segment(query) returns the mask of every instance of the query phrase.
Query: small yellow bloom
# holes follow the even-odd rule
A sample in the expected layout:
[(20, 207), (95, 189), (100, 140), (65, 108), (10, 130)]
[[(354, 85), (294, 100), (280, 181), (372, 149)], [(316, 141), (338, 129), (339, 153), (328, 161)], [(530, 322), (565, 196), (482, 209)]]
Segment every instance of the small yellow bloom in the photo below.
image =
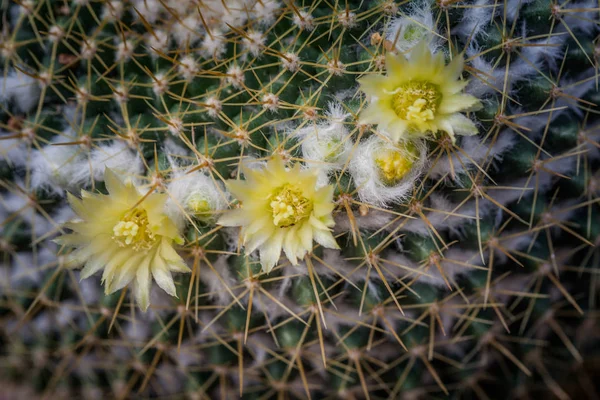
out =
[(419, 153), (415, 146), (410, 142), (406, 143), (400, 143), (396, 149), (386, 147), (382, 148), (375, 156), (375, 163), (377, 166), (380, 178), (385, 185), (390, 186), (394, 186), (397, 184), (411, 171), (414, 164), (419, 158)]
[(360, 79), (361, 90), (371, 97), (370, 105), (361, 113), (361, 124), (378, 124), (380, 128), (389, 134), (391, 138), (397, 141), (407, 135), (418, 136), (444, 131), (455, 141), (455, 135), (477, 135), (477, 127), (460, 112), (474, 110), (481, 106), (478, 98), (461, 92), (468, 82), (459, 80), (463, 67), (463, 57), (457, 56), (446, 67), (443, 53), (431, 54), (426, 42), (421, 42), (413, 49), (409, 61), (402, 55), (386, 54), (387, 75), (369, 75)]
[(263, 270), (268, 273), (276, 265), (282, 250), (294, 266), (297, 262), (313, 249), (313, 240), (327, 248), (339, 248), (329, 229), (335, 224), (331, 214), (334, 207), (332, 200), (334, 187), (330, 185), (316, 190), (317, 174), (311, 170), (301, 170), (301, 165), (297, 164), (291, 169), (287, 170), (283, 161), (279, 158), (274, 158), (261, 170), (244, 169), (245, 181), (235, 180), (228, 183), (230, 190), (241, 203), (241, 207), (229, 211), (221, 217), (218, 223), (225, 226), (241, 226), (242, 241), (248, 254), (258, 249)]
[(67, 265), (75, 267), (84, 265), (81, 275), (82, 280), (103, 269), (102, 281), (105, 286), (105, 293), (110, 294), (133, 282), (136, 300), (142, 310), (146, 310), (150, 304), (149, 296), (152, 277), (162, 289), (172, 296), (176, 296), (176, 291), (171, 272), (189, 272), (189, 268), (173, 248), (173, 242), (180, 244), (184, 242), (173, 222), (162, 212), (168, 195), (156, 193), (152, 193), (142, 200), (143, 196), (132, 183), (124, 184), (108, 167), (105, 171), (105, 181), (109, 195), (97, 194), (81, 190), (81, 200), (68, 193), (68, 200), (80, 220), (65, 225), (74, 232), (57, 238), (56, 243), (77, 248), (67, 256)]

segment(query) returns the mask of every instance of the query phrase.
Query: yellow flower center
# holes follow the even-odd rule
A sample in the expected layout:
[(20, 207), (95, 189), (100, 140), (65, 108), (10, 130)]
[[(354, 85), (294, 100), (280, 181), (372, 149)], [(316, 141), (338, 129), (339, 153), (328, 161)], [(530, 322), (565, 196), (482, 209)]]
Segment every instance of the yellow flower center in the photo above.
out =
[(203, 196), (199, 195), (194, 195), (189, 199), (187, 204), (189, 208), (194, 214), (198, 214), (200, 215), (210, 213), (211, 209), (209, 202)]
[(148, 249), (152, 247), (157, 239), (154, 233), (150, 229), (147, 214), (145, 210), (137, 208), (132, 212), (126, 214), (113, 228), (113, 234), (112, 239), (122, 247), (130, 246), (136, 251), (143, 249)]
[(310, 215), (313, 209), (313, 205), (312, 201), (302, 195), (301, 191), (291, 185), (287, 184), (276, 189), (270, 197), (269, 207), (273, 216), (273, 223), (279, 227), (287, 227), (292, 226), (307, 219)]
[(375, 162), (379, 170), (380, 178), (386, 186), (393, 186), (399, 183), (412, 168), (415, 161), (418, 157), (417, 150), (412, 144), (404, 145), (404, 149), (383, 149), (375, 156)]
[(392, 99), (392, 107), (398, 117), (415, 124), (420, 125), (435, 118), (435, 112), (441, 100), (441, 95), (438, 89), (437, 85), (428, 82), (418, 81), (411, 81), (403, 84), (395, 90), (395, 93)]
[(327, 162), (336, 162), (338, 157), (340, 156), (340, 150), (341, 146), (340, 145), (341, 141), (339, 139), (335, 138), (329, 138), (331, 139), (327, 140), (325, 144), (326, 152), (324, 160)]

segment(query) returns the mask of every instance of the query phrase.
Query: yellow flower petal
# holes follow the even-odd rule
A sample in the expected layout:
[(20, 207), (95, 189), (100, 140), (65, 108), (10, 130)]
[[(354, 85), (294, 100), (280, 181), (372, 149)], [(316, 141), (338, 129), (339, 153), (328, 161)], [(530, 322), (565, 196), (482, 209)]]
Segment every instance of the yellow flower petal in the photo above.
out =
[(114, 196), (116, 198), (121, 198), (125, 196), (127, 191), (126, 186), (114, 172), (108, 168), (105, 168), (104, 177), (105, 184), (108, 191), (110, 195)]
[(247, 214), (244, 209), (234, 209), (227, 212), (223, 214), (218, 220), (217, 224), (229, 227), (245, 225), (251, 223), (253, 220), (252, 216)]
[[(445, 70), (442, 76), (444, 81), (454, 81), (458, 80), (461, 76), (464, 68), (464, 59), (462, 54), (461, 54), (454, 57), (451, 62), (447, 65)], [(443, 81), (439, 83), (444, 83)]]
[(141, 309), (145, 312), (149, 306), (150, 302), (150, 290), (152, 282), (150, 276), (150, 267), (151, 257), (148, 256), (143, 258), (141, 263), (136, 272), (136, 283), (134, 288), (134, 292), (136, 301)]
[(453, 134), (461, 135), (465, 136), (469, 136), (478, 134), (478, 130), (474, 123), (470, 119), (460, 113), (456, 113), (444, 118), (444, 127), (451, 127)]
[(474, 107), (480, 105), (479, 100), (475, 97), (471, 95), (465, 94), (458, 94), (456, 95), (452, 95), (443, 99), (438, 109), (440, 113), (446, 114), (450, 114), (462, 111), (473, 110)]
[(171, 274), (167, 266), (162, 257), (155, 257), (151, 265), (151, 269), (152, 275), (154, 279), (160, 288), (173, 297), (177, 297), (175, 285)]
[(368, 75), (359, 79), (360, 89), (368, 95), (371, 96), (375, 96), (379, 97), (384, 94), (384, 90), (389, 86), (389, 78), (385, 76), (377, 75)]
[(313, 229), (311, 224), (307, 223), (299, 228), (298, 232), (298, 236), (300, 239), (301, 244), (303, 248), (306, 252), (312, 251), (313, 233)]
[(263, 244), (259, 250), (261, 264), (265, 272), (268, 273), (272, 270), (277, 263), (280, 257), (282, 249), (282, 244), (284, 236), (285, 230), (279, 230), (275, 232), (275, 233), (267, 243)]
[(125, 249), (118, 251), (111, 257), (106, 265), (105, 265), (103, 274), (102, 279), (105, 285), (105, 294), (110, 294), (114, 292), (113, 283), (115, 276), (119, 271), (125, 261), (132, 256), (132, 252), (128, 249)]
[(139, 263), (146, 254), (136, 254), (130, 258), (125, 261), (120, 269), (119, 268), (118, 274), (114, 279), (113, 285), (112, 292), (120, 290), (130, 283), (135, 277)]
[(402, 55), (396, 55), (388, 51), (385, 58), (385, 63), (386, 69), (388, 76), (392, 76), (399, 75), (404, 72), (404, 70), (407, 66), (406, 58)]
[(261, 230), (256, 231), (255, 233), (251, 234), (244, 233), (245, 241), (245, 245), (248, 253), (252, 253), (254, 251), (264, 243), (274, 234), (275, 230), (271, 225), (266, 228)]
[(287, 257), (290, 261), (292, 265), (297, 265), (298, 261), (297, 258), (298, 248), (299, 248), (297, 240), (296, 241), (297, 235), (297, 227), (291, 227), (285, 235), (283, 246), (283, 249)]
[(318, 230), (314, 232), (314, 240), (322, 246), (326, 248), (336, 249), (340, 248), (331, 232), (322, 230)]

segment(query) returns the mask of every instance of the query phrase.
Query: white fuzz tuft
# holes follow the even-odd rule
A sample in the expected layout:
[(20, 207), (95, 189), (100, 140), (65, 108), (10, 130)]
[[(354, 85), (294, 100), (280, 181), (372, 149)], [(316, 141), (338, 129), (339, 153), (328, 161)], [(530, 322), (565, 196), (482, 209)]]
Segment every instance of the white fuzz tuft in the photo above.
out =
[(159, 17), (162, 9), (163, 8), (159, 0), (134, 0), (134, 6), (136, 11), (132, 11), (133, 16), (137, 19), (139, 19), (138, 11), (142, 15), (147, 22), (153, 25)]
[(198, 171), (188, 174), (184, 168), (175, 170), (170, 181), (166, 189), (170, 195), (165, 207), (165, 212), (179, 227), (183, 227), (190, 218), (195, 218), (204, 221), (211, 221), (219, 216), (219, 212), (228, 208), (229, 199), (229, 195), (225, 190), (221, 182), (202, 172)]
[(148, 45), (150, 55), (154, 58), (158, 58), (158, 52), (164, 52), (168, 50), (169, 41), (169, 37), (166, 32), (157, 29), (151, 34), (146, 35), (146, 40), (145, 40), (147, 47)]
[(154, 93), (158, 96), (163, 94), (167, 91), (169, 86), (168, 81), (165, 77), (163, 73), (158, 73), (155, 75), (155, 79), (152, 84), (152, 89)]
[(124, 8), (124, 4), (120, 1), (109, 1), (105, 3), (103, 8), (101, 17), (103, 20), (110, 21), (120, 20), (123, 14)]
[(129, 99), (129, 95), (128, 88), (121, 85), (117, 85), (114, 89), (113, 96), (114, 100), (120, 105), (126, 103)]
[(327, 64), (327, 68), (329, 72), (330, 73), (336, 76), (342, 76), (344, 72), (346, 67), (345, 66), (342, 62), (337, 59), (331, 59)]
[(199, 70), (197, 63), (193, 57), (189, 55), (185, 55), (180, 61), (178, 67), (178, 71), (183, 77), (186, 81), (190, 82), (195, 76)]
[(5, 107), (7, 107), (9, 102), (15, 105), (19, 112), (28, 113), (38, 102), (40, 93), (40, 89), (36, 79), (22, 73), (12, 71), (5, 77), (0, 77), (0, 103)]
[(257, 1), (254, 7), (255, 18), (261, 26), (267, 27), (272, 25), (275, 21), (277, 16), (279, 13), (281, 5), (279, 1), (273, 0), (263, 0), (261, 1)]
[(133, 54), (134, 46), (133, 41), (127, 40), (124, 42), (122, 41), (117, 44), (117, 49), (115, 55), (115, 62), (125, 62), (130, 60)]
[(210, 96), (205, 102), (208, 112), (209, 116), (213, 118), (219, 117), (218, 116), (222, 109), (222, 102), (217, 98), (213, 96)]
[(322, 179), (318, 182), (322, 184), (327, 184), (326, 178), (331, 171), (338, 170), (344, 166), (351, 152), (353, 144), (350, 133), (343, 121), (350, 115), (337, 103), (329, 103), (329, 108), (326, 120), (317, 124), (312, 124), (290, 133), (301, 141), (303, 157), (311, 167), (320, 169)]
[(184, 129), (183, 122), (179, 117), (173, 116), (169, 119), (167, 126), (168, 124), (168, 131), (174, 136), (178, 136)]
[(224, 35), (219, 30), (215, 30), (209, 33), (206, 33), (201, 45), (200, 55), (208, 59), (212, 58), (219, 59), (225, 54), (226, 50), (226, 39)]
[(92, 179), (98, 181), (103, 181), (105, 168), (108, 167), (120, 176), (127, 180), (136, 180), (138, 176), (142, 173), (144, 166), (140, 156), (129, 148), (125, 142), (116, 141), (111, 144), (103, 144), (93, 149), (90, 153), (89, 158), (84, 158), (78, 162), (78, 167), (72, 177), (73, 184), (82, 185), (90, 185)]
[(21, 138), (11, 139), (5, 139), (6, 136), (13, 136), (7, 132), (5, 132), (0, 130), (0, 159), (6, 160), (8, 164), (16, 167), (20, 167), (26, 165), (28, 159), (29, 149), (30, 147), (27, 142), (20, 139)]
[(396, 49), (402, 53), (407, 53), (418, 43), (423, 40), (427, 41), (432, 52), (436, 52), (439, 47), (439, 37), (436, 35), (437, 29), (434, 18), (431, 11), (429, 3), (425, 2), (414, 2), (411, 7), (409, 13), (405, 16), (395, 19), (388, 30), (386, 35), (386, 39), (393, 43)]
[(234, 88), (238, 89), (242, 88), (245, 81), (244, 71), (238, 65), (232, 65), (227, 72), (227, 80)]
[(297, 26), (298, 26), (300, 30), (312, 31), (314, 29), (313, 16), (308, 13), (304, 11), (299, 11), (298, 13), (294, 13), (293, 19), (293, 23)]
[(35, 2), (32, 0), (25, 0), (21, 2), (20, 7), (20, 13), (23, 15), (30, 15), (34, 12), (35, 8)]
[(281, 58), (282, 65), (283, 67), (291, 72), (296, 72), (298, 69), (300, 65), (300, 59), (298, 55), (290, 52), (288, 52), (282, 57)]
[(198, 33), (202, 27), (202, 23), (197, 12), (189, 15), (185, 18), (181, 20), (174, 24), (173, 28), (171, 29), (171, 33), (180, 47), (191, 46), (199, 39)]
[(95, 41), (93, 40), (86, 40), (82, 43), (80, 52), (81, 54), (81, 58), (85, 60), (91, 60), (96, 55), (97, 49), (97, 45)]
[(454, 151), (450, 157), (446, 155), (440, 158), (429, 170), (429, 178), (434, 179), (439, 179), (445, 176), (451, 179), (455, 179), (468, 168), (472, 167), (474, 163), (480, 164), (491, 159), (497, 160), (501, 158), (503, 153), (508, 150), (514, 145), (515, 139), (515, 135), (509, 131), (504, 131), (494, 143), (490, 150), (488, 143), (483, 143), (479, 136), (462, 137), (460, 146), (463, 151)]
[(367, 203), (379, 206), (385, 206), (392, 202), (399, 203), (406, 199), (416, 180), (421, 173), (426, 161), (426, 149), (425, 144), (421, 141), (415, 141), (414, 144), (418, 153), (418, 158), (414, 162), (411, 169), (398, 183), (393, 186), (386, 186), (381, 179), (375, 159), (378, 154), (383, 151), (397, 149), (397, 146), (374, 135), (358, 145), (349, 164), (349, 170), (354, 180), (360, 200)]
[(32, 153), (30, 165), (31, 171), (31, 185), (32, 189), (44, 189), (59, 195), (64, 195), (64, 189), (75, 191), (79, 188), (73, 185), (72, 176), (76, 174), (80, 166), (78, 163), (84, 155), (81, 147), (74, 145), (55, 145), (61, 143), (73, 141), (74, 137), (69, 134), (73, 133), (68, 131), (66, 136), (58, 136), (46, 146)]
[(61, 40), (61, 39), (64, 35), (64, 31), (61, 27), (57, 25), (52, 25), (48, 31), (49, 40), (55, 43)]
[(347, 29), (350, 29), (356, 26), (356, 15), (354, 12), (350, 12), (346, 10), (338, 14), (338, 20), (343, 27)]
[[(490, 4), (488, 0), (477, 0), (472, 6), (464, 8), (464, 13), (461, 22), (453, 29), (453, 33), (465, 38), (473, 37), (475, 41), (479, 33), (485, 36), (485, 29), (492, 21), (492, 14), (495, 10), (497, 12), (501, 9)], [(519, 2), (523, 2), (523, 0), (519, 0)]]
[(271, 93), (267, 93), (262, 97), (263, 108), (272, 112), (276, 112), (279, 107), (279, 97), (275, 94)]
[(258, 57), (261, 53), (263, 47), (266, 40), (266, 36), (263, 36), (262, 32), (252, 30), (248, 30), (245, 37), (242, 40), (243, 45), (246, 50), (254, 57)]

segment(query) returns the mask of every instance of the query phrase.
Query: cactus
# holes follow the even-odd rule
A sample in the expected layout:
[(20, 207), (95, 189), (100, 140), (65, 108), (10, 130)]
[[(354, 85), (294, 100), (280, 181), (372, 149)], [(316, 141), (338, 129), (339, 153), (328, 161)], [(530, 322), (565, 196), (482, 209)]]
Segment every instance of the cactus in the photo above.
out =
[(535, 0), (412, 1), (150, 0), (3, 0), (0, 46), (0, 254), (0, 380), (5, 398), (373, 398), (595, 398), (600, 338), (597, 333), (600, 244), (598, 104), (598, 10), (596, 2)]

